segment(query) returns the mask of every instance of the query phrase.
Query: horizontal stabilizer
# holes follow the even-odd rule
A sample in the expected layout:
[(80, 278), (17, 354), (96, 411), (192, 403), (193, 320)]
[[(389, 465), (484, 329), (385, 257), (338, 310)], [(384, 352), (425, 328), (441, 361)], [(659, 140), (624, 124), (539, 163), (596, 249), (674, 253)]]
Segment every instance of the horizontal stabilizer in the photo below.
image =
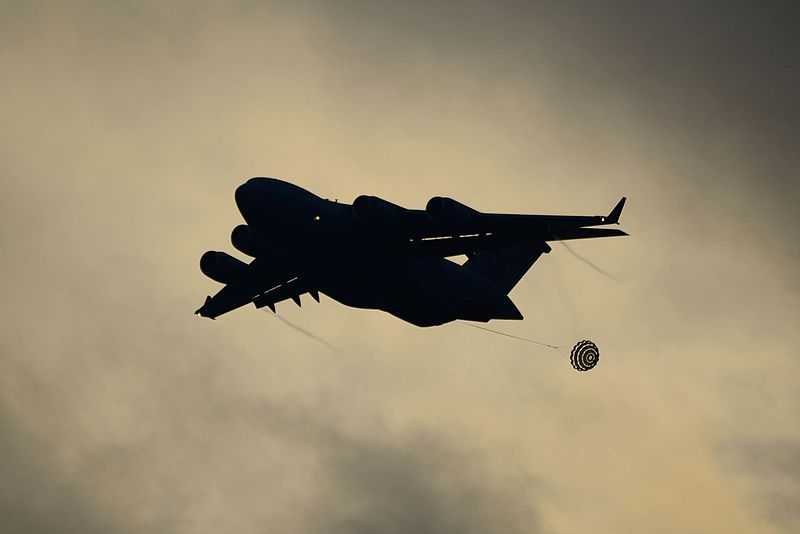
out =
[[(508, 294), (511, 290), (527, 272), (537, 259), (544, 253), (549, 253), (552, 249), (544, 242), (526, 246), (514, 246), (482, 251), (470, 254), (468, 261), (464, 264), (464, 268), (472, 270), (488, 280)], [(521, 314), (515, 309), (518, 319), (522, 318)]]
[(629, 236), (626, 232), (617, 229), (595, 228), (563, 228), (565, 229), (551, 230), (550, 236), (546, 241), (559, 241), (579, 239), (607, 237), (624, 236)]

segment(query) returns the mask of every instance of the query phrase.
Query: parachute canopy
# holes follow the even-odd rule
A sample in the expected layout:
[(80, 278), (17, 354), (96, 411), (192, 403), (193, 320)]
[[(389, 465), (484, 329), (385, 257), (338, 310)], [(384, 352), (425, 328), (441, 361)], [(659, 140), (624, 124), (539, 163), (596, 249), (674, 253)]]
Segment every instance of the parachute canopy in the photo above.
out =
[(572, 349), (570, 356), (570, 360), (573, 367), (579, 371), (587, 371), (593, 368), (597, 365), (600, 356), (598, 347), (592, 342), (588, 340), (581, 340)]

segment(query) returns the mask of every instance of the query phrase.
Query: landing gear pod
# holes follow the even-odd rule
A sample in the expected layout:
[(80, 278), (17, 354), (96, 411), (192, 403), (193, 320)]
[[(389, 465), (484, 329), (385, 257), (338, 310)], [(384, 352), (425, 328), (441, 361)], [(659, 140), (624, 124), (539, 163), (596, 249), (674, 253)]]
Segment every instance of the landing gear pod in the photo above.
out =
[(595, 367), (599, 361), (599, 357), (600, 355), (598, 347), (592, 342), (588, 340), (582, 340), (573, 347), (570, 356), (570, 360), (573, 367), (579, 371), (587, 371)]

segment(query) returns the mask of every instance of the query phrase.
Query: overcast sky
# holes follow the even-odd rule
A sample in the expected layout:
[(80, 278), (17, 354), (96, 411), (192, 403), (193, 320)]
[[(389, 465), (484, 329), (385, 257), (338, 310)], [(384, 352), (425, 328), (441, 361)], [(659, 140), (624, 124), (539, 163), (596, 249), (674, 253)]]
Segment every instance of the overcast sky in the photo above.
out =
[[(6, 2), (0, 3), (0, 287), (0, 520), (3, 532), (310, 532), (787, 533), (800, 531), (800, 247), (798, 241), (800, 78), (797, 2), (787, 2), (319, 2)], [(510, 294), (526, 319), (489, 325), (514, 335), (567, 345), (589, 337), (601, 347), (601, 362), (591, 373), (574, 372), (565, 354), (455, 324), (421, 330), (381, 312), (348, 309), (328, 299), (278, 305), (280, 315), (343, 350), (338, 353), (252, 306), (211, 322), (191, 314), (218, 287), (199, 272), (198, 259), (206, 249), (229, 250), (230, 229), (242, 222), (232, 198), (235, 188), (250, 176), (276, 176), (342, 202), (369, 193), (415, 209), (442, 193), (486, 212), (605, 214), (623, 194), (629, 197), (621, 225), (632, 237), (574, 243), (572, 249), (618, 279), (606, 278), (556, 243)]]

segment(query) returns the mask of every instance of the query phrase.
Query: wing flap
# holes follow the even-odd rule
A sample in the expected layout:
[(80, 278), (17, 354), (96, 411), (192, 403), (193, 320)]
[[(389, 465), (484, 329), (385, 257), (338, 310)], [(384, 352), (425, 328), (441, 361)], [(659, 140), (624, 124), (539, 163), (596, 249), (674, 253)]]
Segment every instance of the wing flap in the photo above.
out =
[(271, 289), (255, 297), (252, 301), (257, 308), (269, 307), (274, 312), (276, 303), (286, 300), (291, 299), (299, 306), (301, 305), (300, 300), (300, 296), (305, 293), (311, 293), (314, 298), (319, 302), (319, 296), (316, 290), (310, 289), (306, 283), (300, 278), (294, 278), (281, 285)]
[(628, 236), (623, 230), (599, 228), (565, 228), (544, 229), (529, 233), (500, 233), (485, 235), (462, 236), (416, 240), (408, 242), (414, 256), (421, 257), (450, 257), (510, 247), (531, 246), (544, 242), (607, 237)]

